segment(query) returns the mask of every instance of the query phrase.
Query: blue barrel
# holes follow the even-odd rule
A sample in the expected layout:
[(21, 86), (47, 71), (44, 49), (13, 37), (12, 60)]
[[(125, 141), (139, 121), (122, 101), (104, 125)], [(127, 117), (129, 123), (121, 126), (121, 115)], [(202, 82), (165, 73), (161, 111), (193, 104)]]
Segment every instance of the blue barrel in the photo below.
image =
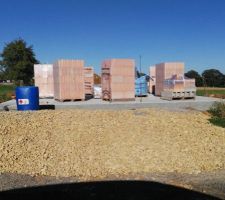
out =
[(25, 86), (21, 87), (17, 87), (16, 90), (16, 96), (17, 110), (23, 110), (21, 111), (28, 110), (39, 110), (39, 91), (38, 87), (30, 86)]
[(144, 76), (141, 77), (136, 79), (135, 82), (135, 96), (147, 96), (148, 90), (146, 77)]

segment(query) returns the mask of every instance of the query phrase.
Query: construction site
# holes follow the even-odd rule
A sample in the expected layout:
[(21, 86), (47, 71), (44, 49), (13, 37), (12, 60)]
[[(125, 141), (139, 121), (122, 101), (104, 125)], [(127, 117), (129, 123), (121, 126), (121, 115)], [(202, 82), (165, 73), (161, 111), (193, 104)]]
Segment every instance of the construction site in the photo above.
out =
[[(2, 111), (7, 109), (11, 112), (1, 112), (0, 130), (1, 153), (0, 166), (1, 171), (0, 180), (0, 189), (5, 190), (15, 187), (24, 187), (25, 184), (34, 185), (66, 182), (96, 181), (126, 179), (139, 180), (154, 180), (167, 184), (178, 185), (183, 188), (199, 191), (205, 190), (208, 194), (224, 197), (224, 188), (221, 179), (225, 179), (225, 145), (225, 129), (209, 123), (210, 116), (206, 111), (216, 102), (221, 100), (214, 98), (196, 96), (195, 79), (189, 79), (184, 76), (184, 63), (162, 63), (149, 67), (149, 74), (138, 76), (135, 67), (135, 62), (131, 59), (111, 59), (102, 62), (101, 75), (101, 84), (94, 84), (94, 68), (90, 66), (86, 67), (84, 60), (59, 60), (52, 64), (40, 64), (34, 65), (34, 75), (35, 87), (17, 87), (16, 92), (16, 99), (5, 102), (0, 105)], [(212, 191), (211, 186), (216, 176), (218, 183)], [(14, 182), (19, 177), (20, 182)], [(208, 186), (202, 183), (208, 181)], [(180, 176), (179, 181), (175, 176)]]
[(84, 67), (84, 60), (60, 60), (51, 65), (43, 65), (39, 64), (34, 66), (34, 75), (35, 85), (39, 88), (40, 98), (51, 97), (59, 101), (76, 101), (78, 100), (85, 101), (85, 95), (91, 95), (95, 98), (99, 98), (108, 101), (134, 101), (136, 97), (146, 97), (149, 93), (166, 100), (195, 98), (196, 94), (195, 79), (189, 79), (184, 76), (184, 63), (165, 63), (157, 64), (149, 68), (149, 74), (138, 76), (135, 61), (131, 59), (113, 59), (109, 60), (102, 61), (101, 72), (101, 87), (94, 85), (94, 71), (93, 67)]
[(80, 0), (33, 1), (29, 0), (13, 1), (2, 0), (1, 4), (0, 61), (0, 200), (9, 200), (13, 199), (30, 200), (50, 199), (105, 200), (225, 200), (225, 63), (224, 59), (225, 47), (225, 1), (199, 0), (110, 0), (106, 1)]
[[(135, 64), (135, 60), (131, 59), (110, 59), (102, 61), (101, 70), (100, 83), (95, 83), (94, 76), (96, 75), (93, 66), (85, 67), (85, 60), (59, 60), (52, 64), (34, 64), (34, 83), (36, 87), (34, 93), (31, 99), (26, 100), (27, 91), (32, 93), (32, 88), (21, 87), (21, 90), (27, 90), (26, 92), (20, 91), (18, 92), (21, 96), (14, 100), (9, 101), (2, 104), (10, 109), (27, 110), (37, 110), (45, 108), (57, 109), (60, 108), (82, 108), (103, 109), (112, 108), (110, 109), (133, 108), (163, 107), (171, 109), (183, 109), (190, 108), (198, 110), (205, 111), (215, 102), (219, 101), (219, 99), (207, 97), (196, 97), (196, 90), (195, 79), (186, 78), (184, 74), (185, 68), (184, 63), (180, 62), (171, 62), (157, 64), (149, 67), (149, 74), (140, 75)], [(30, 106), (25, 102), (30, 101)]]

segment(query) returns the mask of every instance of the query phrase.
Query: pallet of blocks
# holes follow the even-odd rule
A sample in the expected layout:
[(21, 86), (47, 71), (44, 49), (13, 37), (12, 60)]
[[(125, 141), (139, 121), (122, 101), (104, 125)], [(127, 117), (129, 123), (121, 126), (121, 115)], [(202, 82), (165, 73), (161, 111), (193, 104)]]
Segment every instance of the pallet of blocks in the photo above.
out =
[(150, 76), (149, 83), (149, 93), (151, 94), (155, 94), (155, 85), (156, 79), (155, 66), (151, 66), (149, 69), (149, 78)]
[(183, 76), (184, 74), (184, 63), (176, 62), (165, 62), (167, 63), (162, 63), (154, 65), (156, 66), (155, 70), (156, 76), (155, 91), (155, 95), (157, 96), (161, 96), (161, 92), (164, 91), (164, 85), (165, 87), (164, 81), (168, 79), (170, 79), (175, 75), (179, 76)]
[(54, 98), (59, 101), (68, 101), (85, 100), (84, 76), (84, 61), (82, 60), (59, 60), (54, 63), (53, 69), (54, 83)]
[(85, 67), (84, 70), (84, 81), (85, 91), (85, 95), (93, 95), (94, 90), (93, 86), (94, 88), (94, 72), (93, 67)]
[(182, 77), (173, 77), (173, 79), (166, 79), (164, 82), (164, 91), (161, 92), (161, 99), (167, 100), (180, 99), (191, 99), (189, 98), (195, 99), (196, 95), (196, 92), (195, 79), (186, 79)]
[(39, 89), (39, 97), (42, 98), (53, 98), (54, 94), (54, 90), (53, 73), (53, 65), (51, 64), (34, 64), (34, 75), (35, 87), (36, 85)]
[(190, 90), (188, 91), (162, 91), (161, 94), (161, 99), (166, 100), (171, 100), (169, 101), (176, 99), (195, 99), (196, 95), (196, 91), (192, 90), (191, 92)]
[(103, 100), (116, 101), (131, 101), (135, 100), (135, 64), (134, 60), (130, 59), (113, 59), (109, 60), (105, 60), (102, 64), (102, 73), (101, 77), (102, 81), (102, 98)]

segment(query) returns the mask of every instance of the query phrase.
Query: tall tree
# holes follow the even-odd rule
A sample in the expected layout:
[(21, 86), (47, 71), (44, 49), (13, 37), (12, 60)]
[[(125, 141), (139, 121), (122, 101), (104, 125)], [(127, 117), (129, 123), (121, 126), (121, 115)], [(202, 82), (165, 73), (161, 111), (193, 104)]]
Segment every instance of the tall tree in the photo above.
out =
[(219, 71), (220, 70), (212, 69), (208, 69), (210, 70), (205, 70), (202, 74), (203, 79), (207, 86), (214, 87), (221, 87), (225, 86), (224, 78), (224, 74)]
[(188, 78), (192, 78), (195, 79), (196, 83), (196, 86), (199, 87), (203, 86), (203, 81), (201, 76), (198, 72), (194, 70), (192, 70), (188, 71), (186, 74), (185, 72), (185, 76)]
[(35, 57), (32, 46), (27, 46), (26, 42), (22, 39), (18, 39), (6, 44), (4, 48), (2, 53), (0, 55), (2, 59), (0, 65), (1, 63), (2, 70), (4, 71), (4, 75), (7, 79), (16, 80), (14, 81), (23, 80), (25, 84), (29, 84), (31, 82), (33, 75), (33, 65), (39, 63), (37, 59)]

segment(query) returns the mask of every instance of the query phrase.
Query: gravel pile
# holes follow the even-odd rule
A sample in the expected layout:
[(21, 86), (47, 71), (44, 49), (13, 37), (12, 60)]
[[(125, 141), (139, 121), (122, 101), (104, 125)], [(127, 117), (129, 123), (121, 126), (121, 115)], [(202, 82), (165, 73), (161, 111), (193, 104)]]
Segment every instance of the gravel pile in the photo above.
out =
[(34, 175), (42, 175), (68, 177), (73, 176), (81, 180), (88, 180), (101, 179), (112, 175), (115, 176), (155, 172), (175, 172), (195, 174), (204, 171), (209, 171), (219, 169), (225, 169), (225, 129), (211, 125), (208, 121), (208, 116), (202, 113), (196, 112), (174, 112), (163, 110), (146, 109), (136, 110), (108, 111), (104, 110), (64, 110), (48, 111), (26, 112), (2, 112), (0, 123), (0, 172), (13, 172)]

